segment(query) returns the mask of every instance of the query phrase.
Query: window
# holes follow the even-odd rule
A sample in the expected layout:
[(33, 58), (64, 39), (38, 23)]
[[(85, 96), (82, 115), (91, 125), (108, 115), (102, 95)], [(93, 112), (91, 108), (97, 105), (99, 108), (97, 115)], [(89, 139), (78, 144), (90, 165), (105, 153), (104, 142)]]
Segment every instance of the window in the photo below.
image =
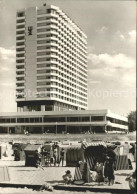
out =
[(41, 28), (43, 29), (37, 29), (37, 32), (42, 32), (49, 31), (45, 28)]
[(88, 117), (81, 117), (81, 121), (84, 122), (89, 122), (90, 120), (90, 118)]
[(46, 55), (48, 54), (45, 52), (39, 52), (38, 51), (37, 56), (41, 56)]
[(17, 35), (21, 34), (25, 34), (25, 31), (17, 31), (16, 33)]
[(24, 83), (17, 83), (17, 85), (16, 83), (17, 87), (21, 87), (24, 86)]
[[(37, 44), (42, 44), (49, 43), (47, 42), (49, 41), (44, 40), (41, 40), (37, 41)], [(49, 42), (50, 43), (50, 40)]]
[(38, 64), (37, 67), (39, 68), (48, 67), (48, 64)]
[(37, 86), (45, 85), (49, 85), (51, 84), (45, 81), (43, 82), (39, 82), (38, 81)]
[(45, 70), (37, 70), (38, 75), (40, 72), (41, 74), (46, 73), (50, 73), (50, 71), (43, 69)]
[(16, 57), (24, 57), (24, 54), (17, 54)]
[(47, 9), (47, 13), (51, 13), (51, 9)]
[(16, 46), (22, 46), (26, 43), (22, 42), (18, 42), (20, 43), (16, 43)]
[(24, 93), (24, 89), (17, 89), (16, 91), (19, 93)]
[(17, 79), (17, 81), (23, 81), (24, 79), (24, 77), (19, 77), (15, 79)]
[(23, 58), (22, 60), (16, 60), (17, 63), (24, 63), (25, 62)]
[(38, 58), (37, 61), (38, 62), (46, 61), (47, 58)]
[(38, 22), (37, 27), (43, 26), (46, 26), (48, 24), (45, 22), (41, 23), (39, 23)]
[(48, 78), (46, 77), (48, 76), (37, 76), (38, 81), (39, 80)]
[(17, 123), (24, 123), (24, 118), (17, 118)]
[(40, 17), (36, 19), (38, 20), (36, 21), (46, 20), (46, 17)]
[(25, 28), (25, 25), (18, 25), (20, 26), (16, 26), (16, 30), (17, 29)]
[(38, 10), (37, 14), (38, 12), (38, 15), (46, 14), (47, 12), (47, 10), (45, 9), (43, 10)]
[(37, 35), (37, 38), (43, 38), (48, 37), (47, 34), (40, 34), (42, 35)]
[(26, 21), (23, 19), (19, 20), (17, 20), (17, 23), (24, 23)]
[(21, 17), (25, 16), (25, 12), (18, 12), (17, 15), (17, 17)]
[(16, 40), (24, 40), (26, 38), (23, 36), (18, 36), (20, 37), (16, 37)]
[(25, 50), (24, 48), (17, 48), (16, 50), (17, 52), (21, 52)]
[(79, 117), (67, 117), (67, 121), (70, 122), (78, 122), (79, 121)]
[(43, 50), (47, 49), (47, 46), (39, 46), (38, 45), (37, 50)]
[(22, 65), (20, 66), (15, 67), (18, 69), (24, 69), (24, 65)]
[(105, 119), (105, 117), (103, 116), (91, 116), (91, 121), (104, 121)]

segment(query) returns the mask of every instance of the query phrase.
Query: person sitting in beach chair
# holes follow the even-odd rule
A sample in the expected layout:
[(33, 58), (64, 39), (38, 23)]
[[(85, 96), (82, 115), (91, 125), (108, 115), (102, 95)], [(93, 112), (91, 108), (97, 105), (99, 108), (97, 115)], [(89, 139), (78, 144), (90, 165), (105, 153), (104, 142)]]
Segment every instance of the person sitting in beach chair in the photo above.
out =
[(97, 172), (96, 176), (96, 180), (98, 183), (99, 185), (101, 181), (102, 183), (104, 181), (103, 174), (103, 164), (98, 161), (97, 162), (95, 168), (96, 174)]
[(34, 157), (35, 165), (37, 168), (40, 164), (41, 166), (41, 154), (37, 152), (39, 151), (37, 150), (35, 150), (35, 156)]
[(129, 181), (129, 186), (132, 193), (135, 194), (136, 192), (136, 170), (132, 173), (128, 175), (130, 176), (127, 176), (125, 180), (128, 181)]
[(62, 176), (62, 177), (66, 184), (71, 184), (73, 180), (71, 173), (71, 171), (69, 170), (67, 170), (65, 175)]

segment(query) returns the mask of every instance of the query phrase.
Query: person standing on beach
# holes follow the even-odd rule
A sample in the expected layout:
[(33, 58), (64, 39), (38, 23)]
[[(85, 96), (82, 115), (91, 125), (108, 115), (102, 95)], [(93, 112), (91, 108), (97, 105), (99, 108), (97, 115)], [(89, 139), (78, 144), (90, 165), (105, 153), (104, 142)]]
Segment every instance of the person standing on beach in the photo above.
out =
[(64, 148), (62, 148), (60, 154), (60, 159), (59, 166), (62, 160), (62, 167), (64, 163), (64, 157), (65, 153)]
[(104, 174), (105, 180), (108, 179), (108, 185), (112, 184), (113, 186), (115, 178), (114, 173), (114, 167), (113, 163), (112, 158), (111, 158), (107, 156), (106, 159), (105, 163), (104, 164)]
[(57, 148), (54, 148), (53, 156), (54, 160), (54, 166), (56, 166), (57, 162)]

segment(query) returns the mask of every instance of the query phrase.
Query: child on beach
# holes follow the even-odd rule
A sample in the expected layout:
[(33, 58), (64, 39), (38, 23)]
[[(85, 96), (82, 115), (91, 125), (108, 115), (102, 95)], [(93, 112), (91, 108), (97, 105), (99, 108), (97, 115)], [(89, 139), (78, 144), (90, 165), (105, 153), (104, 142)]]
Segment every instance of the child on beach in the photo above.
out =
[(73, 180), (72, 178), (71, 171), (67, 170), (65, 175), (62, 176), (62, 177), (66, 184), (71, 184)]

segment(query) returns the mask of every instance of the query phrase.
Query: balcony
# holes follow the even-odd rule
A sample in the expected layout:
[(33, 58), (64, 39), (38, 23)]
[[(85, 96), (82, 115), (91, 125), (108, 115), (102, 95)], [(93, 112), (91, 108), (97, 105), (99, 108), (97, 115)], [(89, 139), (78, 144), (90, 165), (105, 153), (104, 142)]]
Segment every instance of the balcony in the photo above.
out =
[(44, 17), (53, 17), (58, 18), (58, 15), (53, 13), (40, 13), (42, 14), (38, 13), (37, 16), (37, 18)]
[(25, 38), (18, 40), (16, 38), (16, 43), (25, 42)]
[(25, 30), (21, 30), (21, 31), (16, 32), (16, 37), (25, 36)]
[(16, 80), (16, 83), (25, 83), (25, 80)]
[(25, 27), (21, 27), (23, 28), (16, 29), (16, 32), (23, 31), (25, 32)]
[(24, 89), (26, 87), (24, 86), (17, 86), (16, 84), (16, 90), (19, 89)]
[(25, 50), (20, 49), (22, 50), (20, 50), (16, 49), (16, 54), (24, 54), (25, 57)]
[[(16, 22), (16, 27), (22, 25), (26, 26), (25, 25), (25, 19), (24, 22)], [(17, 21), (19, 21), (18, 19)]]
[[(18, 55), (17, 53), (16, 60), (16, 61), (21, 60), (23, 60), (24, 62), (25, 56), (23, 56), (24, 54), (23, 55), (19, 53)], [(16, 63), (18, 63), (17, 61)]]
[(23, 16), (18, 16), (17, 15), (16, 20), (25, 20), (25, 15)]
[[(16, 72), (18, 72), (22, 71), (20, 72), (25, 71), (25, 68), (21, 68), (17, 69), (16, 67)], [(20, 75), (22, 74), (17, 74)]]
[(25, 44), (21, 44), (23, 45), (16, 45), (16, 48), (24, 48), (25, 51)]
[(16, 76), (25, 76), (25, 72), (20, 70), (16, 70)]

